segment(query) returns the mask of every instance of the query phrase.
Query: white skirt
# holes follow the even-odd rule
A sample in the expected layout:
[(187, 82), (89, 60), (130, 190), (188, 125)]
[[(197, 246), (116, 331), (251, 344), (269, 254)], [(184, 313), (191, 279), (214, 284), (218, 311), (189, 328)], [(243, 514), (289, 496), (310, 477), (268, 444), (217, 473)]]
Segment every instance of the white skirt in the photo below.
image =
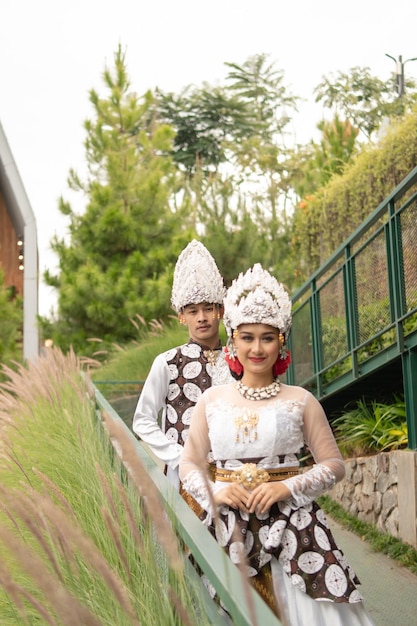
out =
[(275, 593), (280, 609), (282, 626), (376, 626), (374, 622), (366, 610), (362, 601), (353, 603), (337, 603), (329, 601), (318, 601), (311, 598), (305, 593), (293, 585), (289, 577), (284, 571), (277, 559), (273, 557), (271, 563), (271, 569)]

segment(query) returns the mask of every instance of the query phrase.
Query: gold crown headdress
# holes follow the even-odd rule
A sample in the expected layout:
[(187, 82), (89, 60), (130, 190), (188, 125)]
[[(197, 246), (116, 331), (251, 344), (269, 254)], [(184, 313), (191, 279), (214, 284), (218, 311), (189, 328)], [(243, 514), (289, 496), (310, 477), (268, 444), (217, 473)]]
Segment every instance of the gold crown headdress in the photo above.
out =
[(223, 279), (212, 256), (202, 243), (193, 239), (180, 254), (175, 267), (171, 299), (171, 303), (174, 309), (179, 313), (186, 306), (190, 304), (198, 304), (204, 302), (214, 304), (223, 304), (225, 289)]
[(259, 262), (245, 273), (241, 273), (232, 283), (226, 294), (224, 302), (225, 309), (224, 316), (224, 323), (229, 339), (231, 339), (233, 330), (237, 329), (240, 324), (259, 323), (269, 325), (279, 329), (284, 336), (286, 341), (290, 332), (292, 320), (291, 311), (291, 301), (286, 290), (268, 271), (263, 269)]

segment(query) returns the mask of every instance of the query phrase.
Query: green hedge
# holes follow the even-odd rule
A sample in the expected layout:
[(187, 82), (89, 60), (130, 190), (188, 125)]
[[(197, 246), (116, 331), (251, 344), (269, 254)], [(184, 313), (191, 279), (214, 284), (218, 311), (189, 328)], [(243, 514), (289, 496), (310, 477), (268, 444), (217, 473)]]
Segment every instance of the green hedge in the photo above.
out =
[(417, 106), (414, 111), (399, 121), (392, 122), (388, 129), (377, 145), (366, 146), (353, 162), (347, 165), (343, 173), (332, 178), (327, 185), (313, 195), (306, 198), (294, 212), (294, 242), (298, 257), (303, 263), (303, 275), (305, 279), (319, 267), (343, 242), (379, 205), (410, 172), (417, 165)]

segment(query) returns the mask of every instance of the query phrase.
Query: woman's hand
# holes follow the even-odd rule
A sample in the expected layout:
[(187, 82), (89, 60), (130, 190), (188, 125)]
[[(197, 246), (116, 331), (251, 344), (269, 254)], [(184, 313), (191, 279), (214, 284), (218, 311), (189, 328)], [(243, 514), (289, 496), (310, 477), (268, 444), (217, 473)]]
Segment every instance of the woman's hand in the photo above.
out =
[(219, 506), (224, 504), (229, 506), (234, 509), (241, 509), (248, 514), (247, 504), (250, 493), (241, 485), (237, 483), (232, 483), (219, 490), (214, 496), (214, 502)]
[(245, 504), (249, 513), (254, 513), (256, 509), (260, 513), (266, 513), (274, 503), (280, 501), (288, 499), (291, 495), (289, 488), (281, 481), (274, 481), (261, 484), (248, 494), (249, 496)]

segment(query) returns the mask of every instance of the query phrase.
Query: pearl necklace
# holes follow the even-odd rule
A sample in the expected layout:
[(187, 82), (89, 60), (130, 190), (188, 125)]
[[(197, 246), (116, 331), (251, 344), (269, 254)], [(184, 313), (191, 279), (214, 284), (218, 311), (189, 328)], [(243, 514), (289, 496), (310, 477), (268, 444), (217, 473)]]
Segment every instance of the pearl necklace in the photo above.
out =
[(280, 383), (277, 377), (270, 385), (263, 387), (257, 388), (249, 387), (245, 385), (239, 380), (236, 385), (238, 390), (243, 397), (250, 400), (261, 400), (270, 398), (276, 396), (280, 391)]

